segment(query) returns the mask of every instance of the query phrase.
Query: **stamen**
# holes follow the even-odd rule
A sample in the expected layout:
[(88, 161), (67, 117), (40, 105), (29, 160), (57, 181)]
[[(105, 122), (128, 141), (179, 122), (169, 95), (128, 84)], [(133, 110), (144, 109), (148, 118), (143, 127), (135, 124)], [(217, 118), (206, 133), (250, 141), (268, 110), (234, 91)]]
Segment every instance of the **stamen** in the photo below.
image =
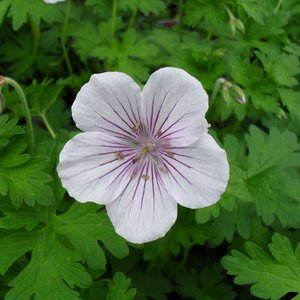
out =
[(170, 143), (169, 139), (165, 138), (161, 139), (161, 142), (165, 145), (170, 145)]
[(133, 171), (130, 177), (132, 179), (133, 179), (137, 176), (137, 172), (135, 171)]
[(140, 121), (139, 123), (138, 121), (133, 128), (132, 126), (132, 131), (135, 133), (140, 129), (141, 125)]
[(121, 151), (117, 151), (115, 154), (116, 159), (119, 160), (123, 160), (124, 158), (124, 156), (122, 152)]
[(162, 135), (162, 131), (163, 130), (159, 129), (156, 134), (157, 137), (158, 135), (158, 137)]
[(170, 158), (174, 157), (174, 153), (172, 152), (167, 152), (167, 156), (172, 157)]
[(159, 169), (162, 173), (166, 174), (164, 173), (167, 173), (166, 169), (163, 167), (159, 167)]
[(150, 177), (148, 175), (144, 175), (144, 174), (140, 177), (143, 177), (141, 178), (145, 180), (145, 181), (149, 179)]

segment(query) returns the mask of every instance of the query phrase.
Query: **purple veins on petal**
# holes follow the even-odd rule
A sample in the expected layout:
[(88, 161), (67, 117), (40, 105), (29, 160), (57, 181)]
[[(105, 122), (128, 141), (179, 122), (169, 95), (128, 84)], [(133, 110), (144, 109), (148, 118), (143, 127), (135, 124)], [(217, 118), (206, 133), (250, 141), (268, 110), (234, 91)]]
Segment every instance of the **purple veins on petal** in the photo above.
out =
[(200, 82), (182, 70), (174, 68), (163, 68), (154, 73), (141, 91), (137, 84), (128, 75), (117, 72), (109, 72), (93, 75), (88, 83), (84, 85), (78, 94), (72, 107), (72, 114), (78, 128), (86, 132), (76, 136), (66, 144), (61, 153), (58, 172), (64, 186), (73, 197), (81, 202), (91, 201), (106, 205), (108, 214), (117, 233), (132, 242), (139, 243), (151, 241), (163, 236), (175, 222), (177, 215), (177, 202), (187, 207), (198, 208), (214, 204), (225, 190), (229, 174), (228, 164), (225, 153), (207, 133), (207, 123), (204, 117), (208, 107), (208, 98)]

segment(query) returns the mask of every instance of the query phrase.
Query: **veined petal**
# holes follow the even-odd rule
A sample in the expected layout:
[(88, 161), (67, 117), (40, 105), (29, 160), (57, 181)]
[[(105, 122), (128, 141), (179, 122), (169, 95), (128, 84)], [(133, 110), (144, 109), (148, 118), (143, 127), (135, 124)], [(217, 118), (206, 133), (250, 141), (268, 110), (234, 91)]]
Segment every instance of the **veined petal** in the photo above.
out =
[(127, 142), (104, 133), (96, 132), (85, 132), (77, 135), (66, 144), (60, 154), (59, 162), (57, 170), (63, 186), (66, 188), (70, 196), (81, 202), (95, 202), (101, 204), (105, 204), (114, 201), (120, 195), (127, 183), (133, 171), (133, 165), (132, 160), (136, 155), (136, 150), (131, 148), (131, 145)]
[(167, 171), (163, 179), (168, 192), (173, 196), (176, 201), (183, 206), (191, 208), (202, 208), (213, 204), (218, 201), (222, 193), (225, 191), (229, 177), (229, 167), (226, 154), (224, 150), (220, 148), (213, 138), (208, 134), (204, 133), (195, 143), (185, 147), (174, 147), (169, 150), (168, 154), (161, 156)]
[(127, 240), (134, 243), (142, 243), (152, 241), (164, 236), (175, 222), (177, 217), (177, 202), (168, 194), (155, 167), (150, 164), (145, 164), (135, 178), (129, 183), (127, 187), (118, 199), (112, 203), (106, 205), (108, 214), (115, 228), (116, 232)]
[(77, 127), (84, 131), (96, 131), (105, 132), (111, 135), (122, 137), (134, 137), (133, 129), (140, 120), (139, 115), (139, 106), (141, 90), (131, 77), (123, 73), (117, 72), (105, 72), (107, 73), (96, 74), (92, 75), (88, 83), (83, 86), (79, 92), (72, 106), (72, 115)]
[(170, 138), (176, 142), (176, 144), (182, 146), (190, 144), (198, 139), (203, 130), (207, 131), (207, 124), (204, 120), (204, 116), (208, 108), (208, 97), (200, 82), (183, 70), (176, 68), (166, 67), (154, 72), (150, 77), (143, 90), (141, 108), (144, 123), (146, 123), (149, 131), (153, 134), (158, 134)]

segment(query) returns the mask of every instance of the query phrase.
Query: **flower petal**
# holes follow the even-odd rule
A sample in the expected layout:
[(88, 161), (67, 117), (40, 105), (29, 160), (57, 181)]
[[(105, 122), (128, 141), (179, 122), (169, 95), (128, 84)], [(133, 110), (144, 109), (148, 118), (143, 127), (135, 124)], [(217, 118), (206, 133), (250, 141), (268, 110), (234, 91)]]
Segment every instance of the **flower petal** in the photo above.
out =
[(159, 70), (152, 74), (146, 84), (142, 93), (142, 97), (141, 110), (143, 115), (143, 119), (152, 134), (158, 134), (176, 141), (177, 145), (183, 146), (192, 143), (200, 137), (201, 132), (206, 131), (208, 126), (204, 120), (204, 116), (208, 108), (208, 97), (200, 82), (183, 70), (177, 68), (167, 67)]
[(95, 202), (101, 204), (105, 204), (113, 201), (121, 194), (128, 181), (133, 171), (133, 165), (132, 160), (136, 155), (136, 150), (132, 149), (130, 144), (117, 138), (104, 133), (96, 132), (85, 132), (77, 135), (66, 144), (61, 152), (57, 170), (63, 186), (66, 188), (70, 196), (81, 202)]
[(139, 114), (139, 105), (141, 94), (141, 90), (131, 77), (123, 73), (117, 72), (105, 72), (107, 73), (96, 74), (92, 75), (88, 83), (83, 86), (77, 95), (72, 108), (72, 115), (77, 127), (84, 131), (99, 131), (121, 137), (134, 137), (133, 127), (140, 121)]
[[(152, 241), (164, 236), (175, 222), (177, 217), (177, 203), (168, 193), (162, 184), (161, 179), (154, 166), (149, 164), (144, 166), (135, 179), (132, 180), (119, 198), (106, 206), (108, 214), (115, 228), (116, 232), (127, 240), (134, 243), (142, 243)], [(147, 176), (146, 181), (144, 176)]]
[(229, 177), (229, 167), (225, 151), (221, 149), (212, 137), (208, 134), (204, 133), (201, 138), (191, 145), (184, 147), (173, 147), (168, 154), (161, 156), (167, 171), (163, 179), (167, 189), (177, 202), (183, 206), (191, 208), (199, 208), (211, 205), (218, 201), (222, 193), (225, 191)]

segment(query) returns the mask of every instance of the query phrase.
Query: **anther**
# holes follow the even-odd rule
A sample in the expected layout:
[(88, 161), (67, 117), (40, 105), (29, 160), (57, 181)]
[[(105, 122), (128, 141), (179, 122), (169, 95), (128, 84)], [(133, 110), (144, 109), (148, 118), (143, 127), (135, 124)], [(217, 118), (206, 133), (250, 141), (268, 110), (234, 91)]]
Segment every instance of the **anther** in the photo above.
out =
[(156, 134), (157, 137), (158, 135), (158, 137), (162, 135), (162, 131), (163, 130), (159, 129)]
[(174, 153), (172, 152), (167, 152), (167, 156), (171, 157), (172, 159), (174, 157)]
[(167, 173), (166, 169), (163, 167), (159, 167), (159, 170), (163, 173)]
[(117, 151), (115, 154), (116, 159), (119, 160), (123, 160), (124, 158), (124, 156), (122, 152), (121, 151)]
[(132, 126), (132, 131), (135, 133), (140, 129), (141, 125), (140, 121), (139, 123), (138, 121), (134, 126), (133, 128)]
[(146, 181), (147, 180), (150, 178), (148, 175), (144, 175), (144, 174), (140, 177)]
[(133, 179), (137, 176), (137, 172), (135, 171), (133, 171), (130, 177), (132, 179)]
[(167, 145), (171, 144), (170, 143), (169, 139), (165, 138), (164, 138), (161, 140), (163, 144)]

